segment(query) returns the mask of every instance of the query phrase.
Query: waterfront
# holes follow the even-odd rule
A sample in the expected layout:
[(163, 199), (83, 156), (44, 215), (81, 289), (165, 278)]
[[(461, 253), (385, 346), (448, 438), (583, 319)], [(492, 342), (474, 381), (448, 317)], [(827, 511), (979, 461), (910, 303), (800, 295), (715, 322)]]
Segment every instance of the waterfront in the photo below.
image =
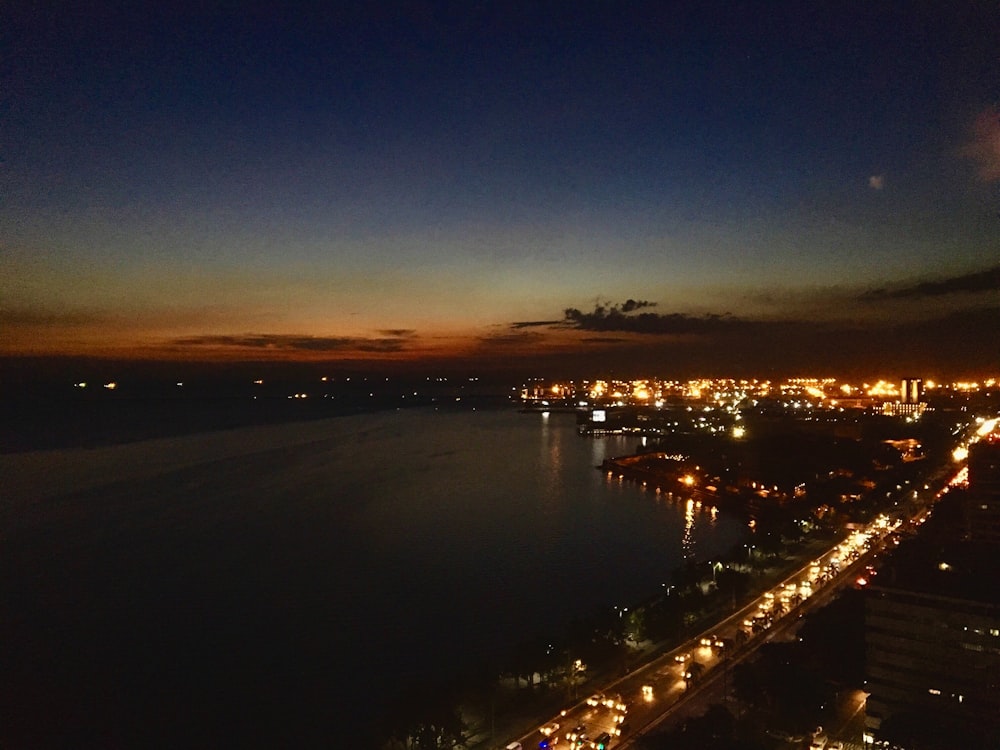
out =
[[(739, 523), (607, 478), (594, 468), (607, 457), (635, 451), (635, 437), (580, 438), (573, 415), (416, 409), (186, 437), (110, 448), (1, 456), (5, 476), (19, 476), (5, 500), (3, 520), (4, 658), (3, 696), (13, 740), (43, 733), (48, 745), (85, 738), (134, 740), (154, 732), (184, 740), (240, 736), (266, 738), (322, 736), (349, 705), (352, 716), (376, 715), (381, 699), (406, 684), (418, 684), (481, 663), (495, 663), (511, 645), (613, 604), (625, 605), (654, 593), (686, 556), (705, 559), (729, 547), (745, 532)], [(51, 722), (54, 707), (63, 720)]]

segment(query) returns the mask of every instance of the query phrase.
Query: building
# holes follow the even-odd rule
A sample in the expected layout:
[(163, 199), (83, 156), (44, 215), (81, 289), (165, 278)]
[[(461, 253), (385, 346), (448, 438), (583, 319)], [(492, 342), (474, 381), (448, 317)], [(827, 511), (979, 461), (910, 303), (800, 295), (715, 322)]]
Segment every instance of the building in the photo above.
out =
[(1000, 594), (994, 585), (1000, 572), (995, 545), (959, 539), (960, 533), (950, 542), (918, 536), (898, 547), (866, 595), (866, 642), (868, 697), (866, 708), (867, 732), (876, 742), (891, 738), (898, 746), (927, 748), (994, 747), (1000, 734)]
[(889, 740), (904, 748), (1000, 747), (1000, 595), (996, 583), (1000, 578), (1000, 436), (987, 434), (969, 447), (967, 490), (944, 497), (919, 535), (897, 548), (866, 595), (866, 643), (868, 691), (866, 723), (871, 740)]
[(893, 402), (887, 401), (882, 404), (882, 414), (886, 416), (920, 418), (929, 406), (924, 400), (923, 381), (919, 378), (903, 378), (900, 387), (899, 399)]
[(902, 379), (900, 391), (900, 404), (919, 404), (923, 399), (923, 380), (919, 378), (911, 378)]
[(927, 408), (927, 404), (923, 402), (916, 403), (886, 402), (882, 406), (882, 413), (884, 416), (901, 417), (910, 417), (917, 418), (921, 417)]
[(988, 437), (971, 445), (968, 458), (969, 484), (965, 507), (966, 531), (968, 538), (996, 544), (1000, 550), (1000, 438)]

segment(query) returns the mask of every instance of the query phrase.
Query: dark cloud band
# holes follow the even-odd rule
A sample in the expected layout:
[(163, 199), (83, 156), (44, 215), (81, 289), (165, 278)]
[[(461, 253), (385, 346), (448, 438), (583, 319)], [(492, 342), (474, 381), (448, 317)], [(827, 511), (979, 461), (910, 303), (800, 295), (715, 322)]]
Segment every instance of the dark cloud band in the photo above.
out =
[(176, 339), (171, 343), (180, 346), (285, 351), (319, 352), (363, 351), (368, 352), (397, 352), (403, 350), (408, 339), (412, 337), (413, 331), (408, 331), (405, 335), (392, 337), (378, 338), (350, 337), (321, 337), (286, 335), (257, 334), (237, 335), (206, 335), (186, 337)]
[(1000, 290), (1000, 265), (986, 270), (940, 280), (924, 282), (912, 286), (895, 289), (883, 288), (872, 290), (861, 295), (861, 299), (865, 300), (898, 299), (908, 299), (939, 296), (957, 293), (980, 293)]
[(646, 312), (633, 315), (629, 313), (639, 309), (655, 306), (656, 303), (628, 301), (622, 305), (607, 306), (598, 304), (592, 312), (584, 312), (575, 308), (567, 308), (564, 312), (564, 322), (576, 329), (599, 332), (628, 332), (646, 334), (702, 334), (731, 329), (748, 325), (747, 323), (728, 314), (713, 314), (702, 316), (692, 316), (680, 313), (661, 314)]

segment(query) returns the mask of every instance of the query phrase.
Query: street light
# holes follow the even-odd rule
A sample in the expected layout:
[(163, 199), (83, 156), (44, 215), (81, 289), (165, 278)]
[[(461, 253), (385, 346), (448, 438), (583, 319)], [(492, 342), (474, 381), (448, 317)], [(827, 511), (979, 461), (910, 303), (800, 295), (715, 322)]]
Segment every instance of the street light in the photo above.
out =
[(716, 574), (717, 570), (722, 570), (723, 566), (721, 562), (717, 562), (709, 561), (711, 567), (713, 584), (716, 583)]

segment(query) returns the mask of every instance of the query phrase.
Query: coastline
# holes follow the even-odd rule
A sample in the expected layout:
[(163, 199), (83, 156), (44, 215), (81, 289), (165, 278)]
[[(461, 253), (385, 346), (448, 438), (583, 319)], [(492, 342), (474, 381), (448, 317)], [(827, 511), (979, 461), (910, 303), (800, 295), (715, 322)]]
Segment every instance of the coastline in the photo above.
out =
[[(561, 559), (571, 550), (580, 576), (607, 569), (602, 551), (551, 535), (553, 512), (566, 521), (613, 508), (670, 516), (670, 510), (643, 503), (617, 505), (613, 497), (632, 498), (633, 492), (613, 487), (612, 496), (593, 473), (592, 446), (576, 451), (580, 439), (567, 420), (546, 429), (516, 413), (501, 418), (503, 433), (470, 419), (458, 447), (450, 430), (436, 430), (423, 418), (473, 409), (450, 404), (430, 409), (405, 410), (218, 431), (117, 445), (0, 456), (0, 469), (22, 481), (16, 501), (2, 503), (11, 542), (7, 571), (22, 596), (19, 612), (32, 614), (37, 601), (61, 601), (63, 606), (37, 609), (40, 627), (11, 631), (12, 640), (39, 639), (32, 652), (44, 661), (55, 644), (80, 631), (77, 619), (99, 622), (104, 654), (138, 663), (146, 653), (143, 636), (132, 651), (119, 651), (118, 641), (141, 633), (156, 641), (164, 631), (169, 638), (151, 653), (196, 675), (202, 668), (177, 643), (213, 644), (223, 637), (241, 653), (266, 653), (289, 665), (323, 663), (321, 682), (341, 669), (337, 645), (381, 632), (375, 626), (406, 615), (414, 633), (440, 634), (447, 644), (489, 621), (498, 635), (550, 600), (551, 586), (516, 609), (502, 608), (495, 619), (469, 618), (451, 611), (455, 595), (468, 585), (478, 589), (461, 560), (490, 558), (489, 572), (509, 567), (509, 574), (493, 581), (498, 596), (504, 597), (504, 583), (550, 558)], [(571, 497), (538, 495), (527, 485), (492, 497), (482, 492), (483, 476), (507, 477), (507, 468), (490, 474), (477, 457), (496, 454), (502, 445), (519, 445), (518, 460), (492, 461), (492, 466), (544, 467), (573, 453), (580, 487)], [(353, 502), (375, 477), (393, 480), (389, 457), (404, 453), (419, 459), (420, 470), (391, 481), (375, 502)], [(363, 575), (374, 559), (387, 561), (377, 589), (389, 582), (388, 594), (357, 607)], [(519, 532), (506, 527), (507, 520), (522, 516), (516, 503), (538, 510), (538, 522)], [(463, 452), (471, 454), (470, 469), (458, 483), (448, 469)], [(249, 701), (269, 684), (262, 674), (244, 694), (242, 683), (226, 683)], [(473, 500), (496, 509), (494, 515), (455, 516)], [(514, 427), (548, 450), (499, 439)], [(445, 574), (450, 584), (438, 588), (434, 605), (428, 607), (428, 582)], [(231, 489), (258, 471), (249, 500)], [(46, 627), (52, 618), (63, 623), (61, 640), (49, 642)], [(358, 459), (375, 462), (354, 480), (346, 476)], [(403, 641), (393, 646), (397, 671), (411, 648)], [(306, 660), (296, 643), (311, 644), (324, 659)], [(589, 599), (598, 582), (588, 581), (582, 598), (566, 595), (567, 605)], [(296, 692), (312, 689), (291, 670), (286, 675)], [(341, 553), (348, 539), (361, 540), (346, 557)], [(491, 650), (468, 651), (494, 661)], [(499, 518), (509, 533), (493, 534)], [(27, 660), (24, 674), (38, 672)], [(89, 663), (77, 669), (90, 678)], [(409, 669), (424, 669), (416, 657)], [(271, 497), (271, 488), (290, 488)], [(156, 611), (155, 626), (145, 616)], [(601, 522), (602, 531), (619, 526)], [(496, 647), (497, 658), (510, 649)]]

